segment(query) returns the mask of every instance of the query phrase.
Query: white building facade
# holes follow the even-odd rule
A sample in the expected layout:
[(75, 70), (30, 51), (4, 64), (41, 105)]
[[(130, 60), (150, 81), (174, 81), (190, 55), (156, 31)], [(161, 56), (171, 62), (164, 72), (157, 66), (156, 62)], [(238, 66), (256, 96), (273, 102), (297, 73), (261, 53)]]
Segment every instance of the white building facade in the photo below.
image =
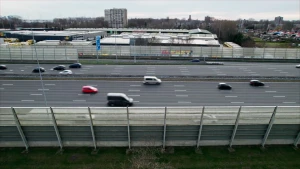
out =
[(114, 8), (112, 9), (105, 9), (105, 21), (107, 21), (109, 25), (109, 27), (114, 28), (123, 28), (127, 26), (128, 24), (127, 13), (127, 9), (123, 8)]

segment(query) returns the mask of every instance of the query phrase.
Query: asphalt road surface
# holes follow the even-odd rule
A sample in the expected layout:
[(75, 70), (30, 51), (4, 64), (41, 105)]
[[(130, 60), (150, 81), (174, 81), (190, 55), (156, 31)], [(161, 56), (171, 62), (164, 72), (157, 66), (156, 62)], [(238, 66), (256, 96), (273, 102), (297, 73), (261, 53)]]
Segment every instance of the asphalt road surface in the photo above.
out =
[[(164, 82), (160, 85), (143, 85), (142, 81), (60, 81), (56, 80), (50, 81), (44, 81), (44, 89), (39, 81), (18, 81), (4, 80), (0, 82), (0, 107), (9, 107), (13, 106), (22, 107), (43, 107), (47, 106), (70, 107), (87, 107), (85, 106), (99, 107), (106, 106), (106, 95), (110, 92), (124, 93), (134, 99), (134, 106), (140, 107), (187, 106), (277, 106), (298, 106), (300, 103), (300, 83), (276, 82), (269, 82), (263, 87), (253, 87), (245, 82), (227, 82), (234, 88), (230, 91), (222, 91), (217, 89), (217, 82)], [(89, 85), (97, 87), (100, 92), (96, 94), (82, 94), (80, 88), (85, 85)], [(43, 90), (44, 90), (47, 101), (47, 105), (45, 104)]]
[[(295, 64), (271, 64), (267, 63), (261, 64), (254, 63), (250, 64), (249, 63), (245, 64), (239, 64), (217, 65), (83, 65), (82, 68), (72, 69), (74, 75), (78, 74), (107, 75), (139, 75), (144, 76), (144, 75), (167, 76), (285, 76), (290, 77), (300, 76), (300, 69), (295, 68)], [(0, 70), (0, 74), (32, 74), (32, 70), (38, 65), (32, 64), (7, 64), (8, 70)], [(54, 71), (50, 69), (57, 65), (48, 64), (40, 65), (46, 69), (46, 72), (42, 74), (59, 74), (60, 71)]]

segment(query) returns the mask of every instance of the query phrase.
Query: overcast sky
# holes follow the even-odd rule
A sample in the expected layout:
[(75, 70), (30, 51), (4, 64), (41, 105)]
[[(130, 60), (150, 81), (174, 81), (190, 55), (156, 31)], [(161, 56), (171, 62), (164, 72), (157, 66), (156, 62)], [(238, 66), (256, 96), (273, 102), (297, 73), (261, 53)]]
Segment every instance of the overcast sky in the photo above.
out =
[(211, 16), (220, 19), (231, 19), (235, 20), (240, 18), (245, 19), (254, 18), (255, 20), (266, 19), (273, 20), (277, 16), (282, 16), (286, 20), (300, 20), (300, 0), (120, 0), (51, 0), (0, 0), (0, 16), (16, 15), (20, 16), (24, 19), (49, 19), (67, 17), (99, 17), (104, 16), (104, 9), (117, 8), (127, 8), (128, 14), (128, 18), (164, 18), (168, 17), (172, 18), (187, 19), (189, 15), (192, 15), (192, 19), (204, 20), (204, 16)]

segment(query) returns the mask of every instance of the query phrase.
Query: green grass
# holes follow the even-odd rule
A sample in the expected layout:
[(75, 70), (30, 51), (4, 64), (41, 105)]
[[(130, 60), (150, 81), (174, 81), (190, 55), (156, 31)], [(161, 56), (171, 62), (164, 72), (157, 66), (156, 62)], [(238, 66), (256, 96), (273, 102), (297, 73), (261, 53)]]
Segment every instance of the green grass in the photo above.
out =
[(147, 166), (152, 165), (151, 167), (141, 167), (144, 168), (153, 168), (153, 165), (158, 165), (160, 169), (164, 168), (181, 169), (213, 169), (211, 168), (225, 169), (298, 169), (300, 165), (300, 150), (295, 150), (290, 146), (272, 146), (263, 151), (257, 146), (245, 146), (241, 147), (235, 147), (236, 152), (230, 153), (228, 152), (227, 147), (204, 147), (201, 149), (204, 154), (199, 154), (195, 153), (195, 148), (191, 147), (174, 147), (174, 153), (166, 153), (162, 154), (158, 152), (146, 153), (126, 154), (126, 148), (100, 148), (98, 154), (91, 154), (91, 148), (65, 148), (63, 154), (56, 154), (57, 148), (30, 148), (29, 154), (22, 154), (22, 148), (2, 148), (0, 152), (0, 169), (48, 169), (52, 168), (67, 169), (73, 168), (80, 169), (129, 169), (137, 168), (134, 164), (138, 162), (143, 162), (147, 163)]
[(255, 42), (255, 45), (258, 47), (264, 48), (262, 47), (269, 48), (289, 48), (291, 47), (291, 43), (287, 43), (275, 42)]

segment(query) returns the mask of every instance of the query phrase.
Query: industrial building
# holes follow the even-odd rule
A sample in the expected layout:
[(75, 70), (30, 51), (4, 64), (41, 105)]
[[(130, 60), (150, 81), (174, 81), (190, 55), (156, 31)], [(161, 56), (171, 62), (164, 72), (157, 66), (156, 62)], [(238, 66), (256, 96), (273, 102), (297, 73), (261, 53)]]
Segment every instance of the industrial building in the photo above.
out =
[(5, 39), (6, 38), (15, 38), (19, 39), (20, 42), (29, 40), (34, 38), (36, 42), (47, 40), (58, 40), (63, 41), (82, 40), (94, 40), (96, 36), (101, 36), (101, 38), (103, 38), (107, 36), (107, 33), (102, 31), (91, 31), (87, 32), (79, 31), (81, 32), (71, 31), (3, 31)]

